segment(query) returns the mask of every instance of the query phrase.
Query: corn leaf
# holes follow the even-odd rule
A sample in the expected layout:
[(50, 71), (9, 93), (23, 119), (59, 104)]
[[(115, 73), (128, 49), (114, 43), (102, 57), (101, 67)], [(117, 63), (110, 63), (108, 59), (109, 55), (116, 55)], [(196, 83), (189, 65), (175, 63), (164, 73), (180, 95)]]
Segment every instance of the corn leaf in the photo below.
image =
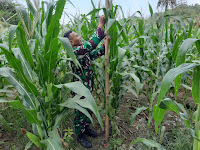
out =
[(44, 68), (45, 66), (46, 70), (44, 70), (44, 79), (46, 79), (48, 84), (49, 84), (49, 83), (54, 81), (55, 73), (54, 75), (54, 70), (56, 66), (58, 53), (58, 39), (56, 38), (52, 40), (50, 48), (48, 52), (44, 55), (45, 63)]
[(74, 96), (76, 97), (67, 99), (67, 101), (61, 104), (58, 104), (61, 106), (73, 109), (76, 109), (80, 111), (86, 115), (91, 121), (93, 123), (92, 117), (91, 116), (86, 109), (85, 109), (82, 107), (89, 108), (91, 110), (93, 109), (91, 105), (88, 101), (84, 99), (80, 99), (80, 96)]
[(41, 141), (41, 143), (45, 144), (47, 146), (47, 150), (63, 150), (63, 148), (61, 142), (60, 137), (57, 130), (55, 128), (55, 130), (48, 132), (49, 136), (49, 138)]
[(23, 70), (25, 74), (29, 79), (29, 80), (33, 81), (34, 76), (33, 78), (33, 72), (30, 66), (24, 58), (19, 48), (13, 48), (12, 51), (16, 58), (21, 61), (21, 62), (23, 69)]
[(37, 125), (41, 125), (42, 121), (37, 118), (37, 114), (35, 110), (33, 109), (28, 109), (24, 108), (23, 110), (22, 108), (22, 111), (25, 116), (30, 123), (36, 123)]
[(56, 11), (55, 9), (55, 13), (52, 17), (54, 18), (52, 18), (50, 23), (48, 27), (47, 34), (45, 40), (45, 52), (46, 54), (49, 50), (50, 44), (51, 46), (51, 42), (55, 37), (56, 39), (59, 33), (59, 21), (61, 17), (66, 1), (67, 0), (58, 0), (57, 2)]
[(14, 68), (17, 73), (17, 75), (20, 80), (24, 85), (27, 91), (35, 95), (36, 96), (40, 95), (39, 94), (38, 90), (37, 89), (27, 78), (24, 73), (22, 65), (20, 61), (14, 57), (12, 53), (10, 53), (4, 46), (3, 47), (1, 43), (0, 46), (0, 47), (3, 51), (10, 65)]
[(176, 112), (178, 115), (179, 113), (179, 109), (175, 102), (168, 98), (167, 98), (163, 100), (162, 100), (159, 106), (159, 108), (166, 110), (170, 110)]
[(28, 107), (34, 108), (35, 106), (35, 100), (32, 94), (27, 91), (23, 84), (20, 83), (17, 79), (12, 71), (13, 70), (9, 68), (5, 68), (3, 67), (1, 68), (0, 69), (0, 75), (6, 78), (17, 90), (23, 97), (26, 102), (28, 105)]
[(147, 107), (140, 107), (142, 108), (137, 108), (135, 112), (133, 113), (132, 114), (129, 121), (130, 123), (130, 125), (132, 125), (134, 120), (135, 120), (136, 116), (142, 112), (143, 111), (147, 109)]
[(31, 141), (32, 142), (38, 147), (40, 148), (44, 148), (45, 145), (41, 143), (39, 138), (35, 135), (27, 131), (26, 130), (26, 135)]
[[(191, 46), (192, 48), (192, 45), (196, 42), (200, 42), (200, 40), (198, 39), (193, 39), (189, 38), (185, 40), (182, 44), (178, 53), (176, 60), (176, 67), (185, 62), (185, 56), (187, 51)], [(180, 83), (182, 78), (182, 74), (178, 75), (175, 79), (175, 87), (176, 95), (177, 97), (178, 90), (180, 86)]]
[(108, 31), (115, 21), (115, 19), (109, 19), (107, 23), (106, 30), (107, 31)]
[(59, 40), (60, 38), (60, 41), (67, 52), (67, 53), (70, 57), (76, 66), (79, 65), (80, 68), (80, 65), (76, 58), (74, 53), (73, 50), (73, 49), (70, 43), (68, 38), (61, 38), (60, 36)]
[(118, 70), (120, 70), (122, 62), (126, 52), (126, 50), (120, 47), (118, 47), (118, 61), (119, 59), (118, 64)]
[(192, 95), (196, 104), (200, 104), (200, 68), (198, 65), (195, 69), (194, 67), (193, 75), (192, 86)]
[(79, 95), (84, 96), (89, 103), (90, 103), (92, 112), (96, 115), (97, 119), (98, 120), (100, 124), (102, 129), (103, 129), (103, 124), (99, 113), (98, 110), (97, 106), (93, 97), (91, 94), (91, 92), (80, 82), (74, 82), (70, 83), (62, 84), (59, 85), (55, 85), (56, 87), (61, 88), (64, 86), (64, 87), (68, 88)]
[(11, 51), (13, 41), (14, 37), (14, 35), (18, 26), (16, 25), (11, 25), (9, 29), (9, 51)]
[(27, 61), (33, 70), (34, 67), (33, 58), (31, 52), (27, 43), (24, 31), (22, 27), (20, 26), (18, 26), (18, 28), (16, 30), (17, 41), (20, 49), (26, 61)]
[(160, 108), (156, 105), (153, 107), (153, 117), (155, 121), (155, 130), (157, 134), (158, 130), (158, 127), (161, 123), (164, 117), (164, 115), (166, 111), (165, 110)]
[(129, 150), (130, 150), (131, 147), (134, 143), (141, 142), (147, 146), (149, 147), (156, 148), (159, 150), (165, 150), (165, 148), (163, 147), (158, 143), (152, 140), (150, 140), (143, 138), (139, 138), (130, 143), (129, 148)]

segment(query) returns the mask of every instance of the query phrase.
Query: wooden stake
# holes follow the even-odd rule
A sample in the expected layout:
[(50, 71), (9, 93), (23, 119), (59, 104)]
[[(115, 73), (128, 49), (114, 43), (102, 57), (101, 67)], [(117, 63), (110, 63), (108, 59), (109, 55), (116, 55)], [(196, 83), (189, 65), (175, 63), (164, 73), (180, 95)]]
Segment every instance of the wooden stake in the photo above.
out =
[[(108, 103), (107, 97), (109, 93), (109, 76), (107, 70), (107, 69), (109, 66), (109, 51), (108, 53), (109, 49), (109, 42), (108, 38), (107, 38), (106, 38), (105, 43), (105, 80), (106, 96), (106, 111), (107, 113), (107, 101)], [(106, 142), (108, 142), (109, 136), (109, 119), (107, 114), (106, 113), (105, 119), (105, 134)], [(105, 5), (107, 12), (108, 15), (109, 1), (109, 0), (105, 0)], [(108, 37), (108, 31), (106, 33), (107, 37)]]

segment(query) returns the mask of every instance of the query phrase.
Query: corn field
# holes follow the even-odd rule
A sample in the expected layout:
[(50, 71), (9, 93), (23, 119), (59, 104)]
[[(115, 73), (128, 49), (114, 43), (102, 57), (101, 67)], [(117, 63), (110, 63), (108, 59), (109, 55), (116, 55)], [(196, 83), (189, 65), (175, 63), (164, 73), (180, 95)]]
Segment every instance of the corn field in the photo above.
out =
[[(27, 8), (20, 6), (16, 7), (17, 13), (20, 19), (18, 25), (11, 25), (8, 27), (0, 26), (0, 107), (2, 110), (0, 112), (0, 128), (2, 133), (11, 132), (15, 130), (21, 131), (28, 141), (23, 148), (27, 149), (36, 148), (44, 150), (81, 149), (78, 145), (74, 143), (71, 136), (73, 133), (73, 126), (65, 120), (74, 118), (70, 114), (76, 109), (82, 112), (91, 120), (93, 124), (99, 124), (99, 130), (103, 132), (105, 127), (104, 123), (106, 113), (110, 121), (111, 131), (108, 144), (97, 143), (102, 146), (95, 149), (156, 149), (160, 150), (171, 149), (184, 149), (184, 144), (182, 148), (167, 144), (170, 140), (165, 138), (166, 128), (166, 122), (170, 122), (167, 114), (172, 114), (179, 120), (174, 123), (184, 140), (184, 133), (180, 133), (182, 128), (190, 133), (186, 135), (190, 137), (189, 148), (195, 150), (200, 150), (200, 45), (200, 30), (195, 24), (195, 20), (190, 18), (183, 18), (175, 16), (171, 16), (165, 13), (154, 13), (150, 3), (148, 8), (151, 15), (147, 20), (143, 17), (140, 11), (126, 18), (121, 5), (115, 5), (111, 3), (107, 12), (105, 6), (97, 6), (91, 1), (93, 9), (87, 14), (72, 15), (63, 8), (66, 6), (73, 7), (73, 1), (66, 0), (50, 1), (42, 1), (40, 6), (27, 1)], [(68, 39), (63, 37), (64, 33), (69, 30), (76, 31), (86, 42), (91, 37), (99, 22), (98, 17), (102, 11), (106, 18), (106, 23), (105, 32), (107, 30), (111, 39), (109, 47), (109, 66), (105, 66), (105, 57), (103, 56), (94, 61), (92, 65), (94, 72), (94, 92), (92, 93), (84, 86), (80, 77), (73, 73), (70, 64), (72, 61), (77, 67), (81, 67), (74, 53), (71, 45)], [(15, 111), (22, 113), (24, 117), (27, 121), (27, 125), (21, 125), (21, 128), (13, 129), (14, 121), (8, 120), (4, 112), (9, 110), (11, 106)], [(145, 126), (145, 133), (139, 136), (132, 137), (138, 129), (134, 128), (138, 119), (143, 119), (146, 121)], [(108, 73), (109, 77), (109, 94), (106, 95), (105, 82), (105, 69)], [(70, 21), (64, 25), (60, 24), (61, 16), (64, 14), (69, 17)], [(186, 102), (189, 96), (192, 100), (189, 102), (194, 108), (188, 107)], [(0, 135), (0, 147), (5, 146), (7, 142), (1, 140)], [(126, 129), (130, 131), (128, 138), (123, 136)], [(120, 123), (119, 118), (127, 125), (125, 130)], [(73, 98), (69, 92), (74, 91), (77, 95)], [(72, 82), (73, 77), (77, 77), (80, 81)], [(94, 114), (93, 118), (87, 110), (90, 109)], [(179, 91), (183, 91), (182, 100), (180, 97)], [(122, 15), (121, 20), (117, 17), (120, 12)], [(171, 140), (172, 144), (178, 137), (178, 136)], [(80, 99), (83, 95), (86, 99)], [(106, 107), (106, 96), (108, 100)], [(31, 126), (27, 130), (26, 126)], [(173, 127), (169, 128), (170, 132)]]

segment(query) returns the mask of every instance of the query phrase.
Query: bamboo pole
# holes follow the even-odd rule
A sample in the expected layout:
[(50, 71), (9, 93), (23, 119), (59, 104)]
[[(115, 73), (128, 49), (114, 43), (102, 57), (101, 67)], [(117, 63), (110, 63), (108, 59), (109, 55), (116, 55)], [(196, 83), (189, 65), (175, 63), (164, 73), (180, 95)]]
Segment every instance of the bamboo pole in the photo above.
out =
[[(107, 38), (106, 38), (105, 43), (105, 80), (106, 96), (106, 111), (107, 113), (107, 101), (108, 103), (107, 97), (109, 93), (109, 76), (107, 70), (107, 69), (109, 66), (109, 52), (108, 54), (109, 48), (109, 42), (108, 38)], [(109, 118), (107, 114), (106, 112), (105, 120), (105, 136), (106, 142), (108, 142), (109, 136)], [(108, 15), (109, 0), (105, 0), (105, 5), (107, 13)], [(108, 37), (108, 31), (106, 33), (107, 37)]]

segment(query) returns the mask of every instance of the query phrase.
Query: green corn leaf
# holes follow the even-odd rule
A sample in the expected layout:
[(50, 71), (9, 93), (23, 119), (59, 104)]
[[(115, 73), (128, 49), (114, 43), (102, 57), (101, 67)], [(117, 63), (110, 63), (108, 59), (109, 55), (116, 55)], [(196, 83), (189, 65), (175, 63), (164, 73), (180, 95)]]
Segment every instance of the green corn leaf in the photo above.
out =
[(41, 22), (45, 22), (44, 21), (46, 22), (46, 26), (48, 29), (50, 22), (51, 24), (52, 15), (54, 8), (54, 4), (57, 2), (54, 1), (50, 1), (52, 2), (47, 3), (47, 10), (45, 14), (45, 18), (42, 19), (45, 19)]
[[(193, 39), (189, 38), (185, 40), (182, 44), (178, 53), (176, 60), (176, 66), (178, 66), (183, 63), (185, 62), (185, 56), (187, 51), (191, 46), (192, 48), (192, 45), (196, 42), (200, 42), (200, 40), (198, 39)], [(180, 75), (176, 77), (175, 82), (175, 87), (176, 95), (177, 97), (178, 88), (179, 90), (181, 80), (182, 78), (182, 74), (180, 74)]]
[(175, 101), (174, 101), (179, 108), (182, 112), (179, 112), (181, 118), (185, 121), (185, 125), (189, 128), (191, 128), (190, 123), (190, 119), (187, 112), (182, 104), (178, 103)]
[(141, 85), (140, 80), (134, 73), (130, 73), (130, 76), (134, 79), (136, 84), (136, 89), (138, 95), (139, 93), (139, 92), (142, 86)]
[(147, 109), (147, 107), (140, 107), (142, 108), (137, 108), (135, 112), (131, 115), (129, 122), (130, 122), (130, 125), (132, 125), (134, 120), (135, 120), (136, 116), (139, 114), (143, 111)]
[(102, 9), (93, 9), (93, 10), (89, 12), (86, 16), (93, 15), (94, 15)]
[(128, 90), (134, 95), (138, 98), (138, 96), (136, 92), (133, 88), (134, 87), (128, 86), (122, 85), (124, 86), (120, 86)]
[(107, 23), (106, 30), (107, 31), (108, 31), (115, 21), (115, 19), (109, 19)]
[(49, 136), (49, 138), (41, 141), (41, 143), (45, 144), (47, 148), (47, 150), (64, 150), (61, 143), (60, 137), (57, 130), (53, 130), (53, 131), (48, 132)]
[(0, 99), (0, 103), (8, 103), (15, 109), (23, 109), (24, 107), (24, 106), (19, 100), (9, 101), (8, 100)]
[(37, 89), (27, 78), (24, 73), (23, 68), (20, 61), (14, 57), (12, 53), (11, 53), (1, 44), (0, 43), (0, 47), (3, 51), (10, 65), (14, 68), (17, 73), (17, 75), (20, 80), (24, 85), (27, 91), (35, 95), (36, 97), (37, 95), (38, 97), (39, 93)]
[(153, 14), (153, 10), (149, 2), (149, 10), (152, 18)]
[(141, 87), (140, 79), (133, 73), (120, 73), (120, 75), (124, 76), (129, 75), (132, 79), (133, 77), (134, 82), (135, 80), (137, 94), (138, 95), (140, 90), (142, 86)]
[(68, 38), (61, 38), (60, 36), (59, 40), (60, 38), (60, 41), (67, 52), (67, 53), (75, 64), (77, 66), (78, 64), (80, 68), (81, 67), (75, 56), (74, 51), (73, 53), (73, 49), (70, 43)]
[(30, 149), (33, 144), (32, 140), (31, 142), (30, 140), (26, 145), (24, 150), (26, 150)]
[(36, 123), (37, 125), (41, 125), (42, 121), (41, 121), (37, 118), (37, 114), (35, 110), (33, 109), (28, 109), (24, 108), (23, 110), (22, 108), (22, 111), (25, 116), (30, 123)]
[(159, 106), (159, 108), (166, 110), (170, 110), (176, 112), (178, 115), (179, 113), (179, 109), (175, 102), (168, 98), (167, 98), (163, 100), (162, 100)]
[(175, 78), (180, 74), (184, 72), (186, 72), (196, 67), (197, 66), (199, 65), (195, 63), (185, 63), (183, 64), (182, 64), (176, 68), (170, 69), (166, 74), (163, 79), (161, 83), (161, 89), (159, 95), (157, 104), (159, 105), (161, 101), (165, 95), (168, 90), (169, 90), (170, 86), (170, 85)]
[[(61, 121), (61, 120), (65, 115), (69, 113), (70, 110), (68, 109), (64, 109), (61, 113), (57, 114), (55, 121), (54, 128), (59, 128)], [(63, 104), (59, 104), (60, 106)], [(65, 107), (65, 106), (64, 105), (64, 107)], [(79, 105), (79, 107), (80, 107), (80, 106)]]
[(44, 148), (45, 145), (41, 143), (40, 139), (35, 135), (27, 131), (26, 130), (26, 135), (30, 140), (30, 141), (36, 145), (36, 146), (40, 148)]
[(2, 67), (1, 69), (0, 67), (0, 75), (6, 78), (7, 78), (7, 79), (17, 90), (23, 97), (27, 104), (29, 105), (27, 106), (32, 108), (36, 107), (35, 104), (35, 100), (32, 94), (28, 92), (24, 86), (19, 82), (12, 71), (12, 69), (10, 68), (6, 68)]
[(173, 61), (175, 61), (178, 53), (179, 48), (179, 44), (182, 42), (183, 38), (183, 34), (182, 34), (179, 36), (178, 37), (175, 42), (173, 49), (172, 55)]
[(91, 110), (93, 109), (91, 105), (88, 101), (84, 99), (80, 99), (81, 96), (75, 96), (74, 98), (70, 98), (65, 102), (61, 104), (58, 104), (61, 106), (73, 109), (76, 109), (80, 111), (86, 115), (91, 121), (93, 124), (93, 120), (91, 116), (86, 109), (85, 109), (82, 107), (89, 108)]
[(71, 90), (79, 95), (84, 96), (89, 103), (90, 103), (92, 112), (96, 115), (97, 119), (99, 122), (103, 130), (103, 125), (100, 115), (98, 111), (97, 106), (93, 97), (91, 93), (88, 88), (87, 88), (80, 82), (73, 82), (71, 83), (62, 84), (58, 85), (54, 85), (58, 88), (62, 88), (63, 86), (70, 89)]
[(9, 51), (11, 51), (13, 39), (14, 39), (14, 35), (18, 26), (16, 25), (11, 25), (9, 29)]
[(91, 0), (91, 2), (94, 10), (95, 9), (97, 8), (95, 6), (93, 0)]
[(161, 123), (164, 117), (166, 111), (165, 110), (160, 108), (156, 105), (153, 107), (153, 117), (155, 121), (155, 130), (157, 134), (158, 130), (158, 127)]
[(51, 43), (50, 50), (44, 55), (45, 63), (44, 67), (47, 68), (44, 71), (44, 79), (47, 79), (47, 82), (48, 84), (54, 81), (54, 77), (55, 77), (54, 71), (56, 66), (58, 53), (58, 39), (56, 38), (54, 39), (53, 39)]
[(130, 150), (131, 147), (134, 143), (141, 142), (144, 144), (149, 147), (156, 148), (159, 150), (165, 150), (165, 148), (163, 147), (158, 143), (152, 140), (150, 140), (143, 138), (137, 138), (137, 139), (130, 143), (129, 148), (129, 150)]
[(23, 68), (24, 73), (29, 79), (29, 80), (33, 81), (34, 77), (33, 76), (33, 72), (30, 66), (24, 58), (19, 48), (13, 48), (12, 51), (16, 58), (20, 60)]
[(164, 118), (165, 110), (162, 109), (158, 107), (160, 104), (167, 91), (169, 90), (170, 86), (170, 85), (175, 78), (180, 74), (184, 72), (186, 72), (199, 65), (195, 63), (185, 63), (183, 64), (182, 64), (176, 68), (169, 70), (164, 77), (161, 83), (161, 88), (158, 99), (157, 104), (158, 106), (154, 106), (153, 109), (153, 117), (155, 121), (155, 128), (156, 132), (158, 131), (158, 127), (163, 119)]
[(0, 103), (8, 103), (15, 109), (22, 109), (22, 111), (25, 116), (29, 122), (39, 124), (37, 125), (41, 125), (42, 121), (38, 120), (37, 116), (36, 111), (32, 109), (33, 110), (29, 109), (26, 109), (24, 106), (19, 100), (9, 101), (1, 99), (0, 98)]
[(118, 47), (118, 61), (119, 59), (118, 64), (118, 70), (120, 70), (122, 62), (126, 52), (126, 50), (120, 47)]
[(200, 68), (198, 65), (195, 69), (194, 67), (193, 75), (192, 86), (192, 95), (196, 104), (200, 104)]
[(33, 58), (31, 52), (27, 43), (24, 31), (22, 27), (20, 26), (18, 26), (17, 30), (16, 28), (17, 41), (21, 51), (26, 61), (28, 62), (32, 69), (35, 67), (33, 62)]
[(48, 27), (47, 34), (45, 40), (45, 52), (46, 54), (49, 50), (50, 44), (51, 46), (51, 42), (55, 37), (56, 39), (59, 33), (59, 21), (61, 17), (66, 1), (67, 0), (58, 0), (57, 2), (56, 11), (55, 9), (55, 13), (52, 17), (54, 18), (52, 18), (50, 23)]

